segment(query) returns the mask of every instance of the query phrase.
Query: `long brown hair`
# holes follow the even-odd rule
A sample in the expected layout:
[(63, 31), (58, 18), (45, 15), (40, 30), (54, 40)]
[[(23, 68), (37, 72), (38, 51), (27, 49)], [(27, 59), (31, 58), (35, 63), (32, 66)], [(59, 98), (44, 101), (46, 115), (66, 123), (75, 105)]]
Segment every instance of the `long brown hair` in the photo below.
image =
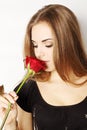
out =
[[(26, 55), (33, 56), (34, 56), (34, 52), (31, 41), (31, 33), (32, 27), (36, 24), (41, 21), (43, 22), (44, 21), (49, 23), (54, 32), (56, 39), (54, 50), (54, 61), (56, 69), (61, 78), (65, 81), (72, 82), (70, 76), (70, 71), (71, 71), (78, 77), (86, 76), (87, 74), (87, 56), (83, 48), (83, 43), (81, 35), (80, 29), (77, 18), (76, 17), (72, 11), (68, 8), (62, 5), (56, 4), (50, 4), (52, 5), (48, 5), (39, 10), (36, 13), (31, 19), (27, 27), (25, 38), (24, 49), (24, 53), (26, 57)], [(83, 81), (86, 82), (87, 80)]]

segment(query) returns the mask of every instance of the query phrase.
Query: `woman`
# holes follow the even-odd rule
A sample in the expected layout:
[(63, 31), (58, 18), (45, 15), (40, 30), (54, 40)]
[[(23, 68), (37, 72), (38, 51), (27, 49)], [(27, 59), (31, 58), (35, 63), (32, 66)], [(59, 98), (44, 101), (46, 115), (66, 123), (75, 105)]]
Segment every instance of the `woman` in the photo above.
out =
[[(44, 61), (46, 63), (47, 67), (45, 71), (45, 76), (41, 75), (43, 76), (36, 77), (36, 81), (32, 80), (28, 80), (24, 85), (18, 96), (13, 91), (8, 94), (3, 94), (0, 98), (1, 109), (3, 112), (2, 117), (4, 114), (8, 105), (8, 100), (13, 104), (12, 108), (5, 125), (5, 130), (62, 130), (87, 130), (87, 56), (83, 48), (83, 44), (81, 36), (80, 30), (77, 19), (71, 10), (62, 5), (54, 4), (52, 5), (48, 5), (39, 10), (31, 19), (27, 27), (26, 36), (25, 34), (24, 55), (33, 56), (39, 59)], [(17, 99), (17, 104), (15, 103)]]

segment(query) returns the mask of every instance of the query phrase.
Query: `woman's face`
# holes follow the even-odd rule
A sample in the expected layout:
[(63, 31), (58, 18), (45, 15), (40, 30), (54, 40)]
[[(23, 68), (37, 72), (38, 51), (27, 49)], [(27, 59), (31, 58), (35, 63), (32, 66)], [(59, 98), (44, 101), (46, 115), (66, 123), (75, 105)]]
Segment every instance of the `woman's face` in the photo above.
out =
[(47, 66), (46, 72), (47, 71), (51, 71), (55, 70), (53, 59), (53, 49), (55, 42), (54, 34), (49, 24), (45, 22), (39, 22), (39, 23), (33, 26), (32, 29), (31, 35), (32, 43), (34, 48), (34, 52), (36, 57), (37, 58), (45, 62)]

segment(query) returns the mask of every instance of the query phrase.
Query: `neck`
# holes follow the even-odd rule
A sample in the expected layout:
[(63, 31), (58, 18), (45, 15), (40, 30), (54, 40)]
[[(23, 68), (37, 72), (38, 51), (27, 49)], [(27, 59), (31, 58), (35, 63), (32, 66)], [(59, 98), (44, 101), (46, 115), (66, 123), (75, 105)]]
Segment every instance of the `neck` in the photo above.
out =
[(58, 83), (64, 82), (61, 78), (57, 72), (58, 71), (52, 71), (51, 74), (49, 81), (52, 82), (60, 82)]

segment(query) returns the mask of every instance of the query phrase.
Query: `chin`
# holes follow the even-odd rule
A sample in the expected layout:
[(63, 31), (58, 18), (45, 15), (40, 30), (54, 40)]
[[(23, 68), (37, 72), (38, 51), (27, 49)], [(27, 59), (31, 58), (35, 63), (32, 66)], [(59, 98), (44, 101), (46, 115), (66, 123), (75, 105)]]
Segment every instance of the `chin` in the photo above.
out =
[(49, 72), (54, 71), (50, 68), (48, 68), (44, 71)]

